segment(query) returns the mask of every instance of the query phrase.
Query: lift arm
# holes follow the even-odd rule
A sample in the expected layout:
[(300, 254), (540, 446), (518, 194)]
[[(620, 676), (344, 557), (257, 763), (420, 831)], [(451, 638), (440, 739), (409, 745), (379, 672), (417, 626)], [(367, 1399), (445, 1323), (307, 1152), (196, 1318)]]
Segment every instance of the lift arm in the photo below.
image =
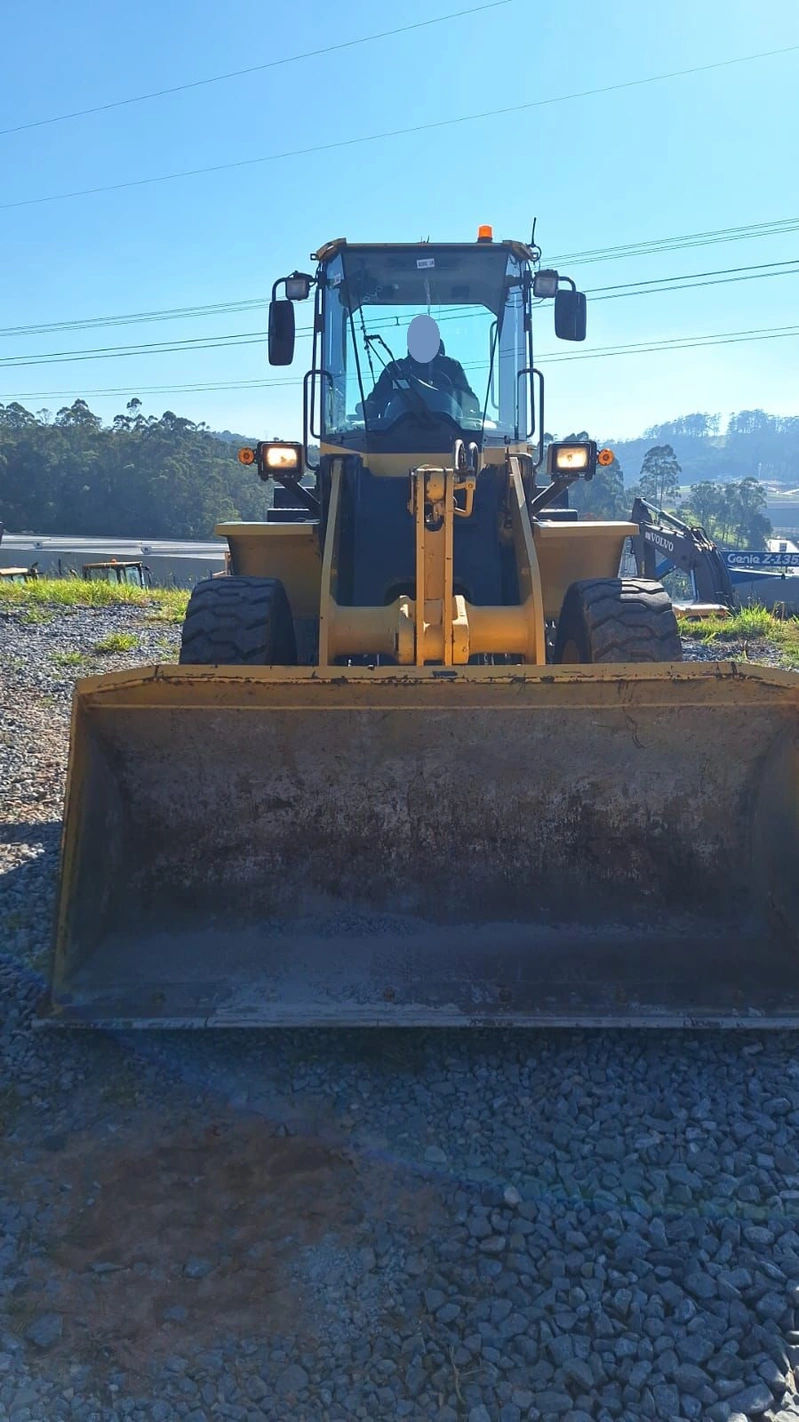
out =
[(639, 526), (639, 534), (632, 538), (633, 550), (639, 576), (656, 579), (672, 569), (679, 569), (691, 577), (696, 601), (703, 604), (721, 604), (731, 609), (735, 607), (735, 598), (727, 568), (714, 543), (700, 526), (688, 526), (674, 515), (656, 508), (640, 498), (635, 499), (630, 520)]

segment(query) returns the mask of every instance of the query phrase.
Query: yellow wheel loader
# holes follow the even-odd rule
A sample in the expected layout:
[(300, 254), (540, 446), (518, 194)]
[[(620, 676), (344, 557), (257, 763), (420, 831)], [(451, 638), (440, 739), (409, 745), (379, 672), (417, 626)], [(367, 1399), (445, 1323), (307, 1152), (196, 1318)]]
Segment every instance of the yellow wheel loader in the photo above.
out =
[(6, 582), (22, 584), (38, 580), (38, 572), (35, 566), (30, 568), (18, 567), (14, 567), (0, 568), (0, 580)]
[(538, 249), (482, 231), (476, 243), (381, 245), (332, 241), (317, 252), (315, 270), (276, 281), (269, 313), (269, 360), (282, 368), (293, 361), (296, 306), (313, 296), (302, 442), (262, 442), (239, 457), (280, 494), (264, 523), (225, 523), (231, 570), (194, 588), (183, 628), (180, 662), (82, 680), (76, 686), (49, 1014), (57, 1022), (97, 1025), (799, 1025), (797, 754), (799, 676), (746, 665), (683, 662), (674, 611), (660, 583), (617, 575), (632, 523), (579, 521), (568, 490), (613, 457), (585, 440), (544, 446), (544, 377), (534, 364), (533, 309), (553, 302), (556, 336), (577, 342), (586, 336), (585, 298), (570, 280), (541, 267)]
[(149, 571), (141, 561), (120, 561), (113, 559), (107, 561), (84, 564), (82, 568), (83, 579), (89, 581), (101, 581), (117, 585), (145, 588), (150, 585)]

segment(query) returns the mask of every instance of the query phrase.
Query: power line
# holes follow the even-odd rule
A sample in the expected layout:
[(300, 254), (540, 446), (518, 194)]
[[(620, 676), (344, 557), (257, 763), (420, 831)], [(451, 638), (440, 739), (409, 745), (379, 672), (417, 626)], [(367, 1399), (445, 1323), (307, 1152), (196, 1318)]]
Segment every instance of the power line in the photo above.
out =
[[(258, 297), (226, 302), (86, 318), (75, 318), (66, 321), (0, 328), (0, 338), (83, 330), (113, 326), (196, 318), (265, 308), (269, 297), (265, 294)], [(799, 218), (786, 218), (774, 222), (762, 223), (698, 234), (684, 234), (661, 240), (670, 244), (668, 251), (729, 241), (774, 235), (799, 230)], [(603, 249), (606, 256), (598, 257), (592, 252), (557, 255), (546, 260), (548, 265), (572, 265), (630, 255), (647, 255), (650, 243), (637, 243)], [(586, 292), (596, 299), (604, 299), (599, 293), (615, 291), (625, 287), (643, 286), (649, 283), (623, 283), (614, 287), (590, 288)], [(668, 282), (720, 275), (719, 271), (685, 274), (681, 277), (652, 279), (656, 281)], [(764, 264), (721, 270), (725, 273), (756, 271), (768, 266), (785, 266), (787, 262)]]
[(235, 301), (178, 308), (165, 308), (148, 312), (127, 313), (116, 316), (77, 318), (65, 321), (4, 328), (0, 329), (0, 338), (94, 329), (106, 327), (182, 319), (193, 319), (198, 317), (239, 312), (265, 307), (269, 298), (265, 296)]
[(779, 220), (750, 224), (737, 227), (649, 240), (573, 253), (563, 253), (547, 259), (547, 262), (576, 265), (659, 253), (697, 246), (708, 245), (796, 231), (799, 227), (799, 218), (793, 217)]
[(799, 43), (775, 49), (646, 77), (524, 103), (435, 121), (278, 153), (116, 183), (0, 204), (0, 211), (164, 183), (186, 178), (245, 168), (382, 141), (392, 138), (447, 128), (463, 124), (630, 89), (799, 51)]
[[(713, 346), (799, 337), (799, 325), (772, 328), (754, 328), (741, 331), (703, 334), (698, 336), (668, 338), (660, 341), (642, 342), (578, 352), (553, 351), (540, 353), (537, 358), (544, 362), (554, 363), (562, 361), (602, 359), (630, 355), (652, 354)], [(22, 392), (4, 395), (2, 400), (32, 399), (81, 398), (126, 395), (185, 393), (286, 387), (301, 388), (302, 382), (296, 379), (283, 379), (196, 383), (192, 384), (145, 387), (124, 387), (76, 391)], [(488, 362), (480, 365), (469, 365), (469, 369), (488, 368)]]
[(697, 337), (675, 337), (659, 342), (641, 342), (583, 352), (552, 352), (540, 355), (540, 359), (555, 362), (579, 359), (601, 359), (621, 355), (635, 355), (669, 351), (678, 351), (710, 346), (769, 340), (799, 336), (799, 325), (772, 328), (755, 328), (738, 332), (715, 333)]
[(126, 346), (110, 346), (81, 351), (52, 352), (21, 358), (12, 356), (0, 358), (0, 368), (9, 368), (86, 360), (109, 359), (131, 356), (160, 354), (180, 352), (186, 353), (192, 350), (222, 349), (234, 346), (262, 343), (267, 338), (264, 331), (245, 333), (233, 333), (222, 336), (187, 338), (170, 342), (157, 342)]
[(677, 277), (654, 279), (644, 282), (621, 284), (615, 287), (586, 289), (586, 294), (591, 296), (592, 304), (599, 301), (649, 295), (682, 290), (691, 290), (728, 283), (799, 274), (799, 259), (787, 259), (782, 262), (760, 264), (701, 273), (689, 274), (682, 278)]
[(0, 397), (0, 400), (21, 399), (44, 399), (119, 396), (136, 396), (158, 394), (257, 389), (283, 387), (300, 388), (301, 383), (295, 377), (272, 380), (250, 380), (190, 383), (182, 385), (168, 385), (102, 388), (93, 390), (49, 391), (24, 392)]
[[(263, 343), (266, 338), (264, 330), (215, 336), (178, 338), (172, 340), (117, 346), (108, 346), (81, 351), (67, 351), (42, 353), (28, 357), (10, 356), (0, 358), (0, 368), (16, 368), (75, 361), (118, 358), (128, 356), (163, 354), (225, 348)], [(649, 295), (777, 276), (799, 275), (799, 259), (774, 263), (766, 263), (660, 279), (587, 290), (586, 294), (596, 301)], [(480, 308), (471, 313), (459, 312), (441, 320), (463, 320), (486, 313)], [(394, 326), (393, 320), (370, 322), (374, 331)], [(297, 328), (297, 336), (306, 337), (312, 333), (313, 326)]]
[(0, 130), (0, 137), (141, 103), (162, 97), (199, 88), (341, 51), (426, 28), (509, 4), (514, 0), (488, 0), (483, 4), (389, 30), (368, 35), (240, 69), (130, 97), (17, 125)]

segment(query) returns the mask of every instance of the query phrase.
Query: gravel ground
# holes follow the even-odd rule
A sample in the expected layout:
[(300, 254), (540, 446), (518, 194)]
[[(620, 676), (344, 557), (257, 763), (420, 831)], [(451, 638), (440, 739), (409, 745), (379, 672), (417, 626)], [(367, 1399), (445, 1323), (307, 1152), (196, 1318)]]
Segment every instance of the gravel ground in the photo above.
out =
[(738, 660), (776, 667), (784, 665), (779, 648), (767, 642), (746, 642), (733, 641), (718, 643), (715, 647), (695, 639), (683, 639), (683, 660), (691, 661)]
[[(799, 1368), (799, 1073), (792, 1035), (609, 1032), (61, 1034), (31, 1027), (49, 940), (72, 678), (80, 673), (170, 658), (178, 633), (131, 610), (86, 609), (38, 623), (0, 614), (0, 1419), (165, 1422), (433, 1419), (443, 1422), (635, 1422), (639, 1419), (799, 1419), (793, 1367)], [(115, 632), (135, 632), (137, 647), (122, 654), (92, 654), (95, 644)]]

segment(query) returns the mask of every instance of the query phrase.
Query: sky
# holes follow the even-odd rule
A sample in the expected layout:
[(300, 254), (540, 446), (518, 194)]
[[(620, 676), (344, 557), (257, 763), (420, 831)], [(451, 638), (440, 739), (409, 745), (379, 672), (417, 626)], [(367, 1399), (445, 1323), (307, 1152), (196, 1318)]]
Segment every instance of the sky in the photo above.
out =
[[(683, 413), (761, 407), (779, 414), (799, 414), (799, 107), (799, 11), (792, 0), (672, 0), (666, 7), (635, 0), (515, 0), (333, 52), (330, 47), (473, 8), (480, 0), (406, 0), (402, 6), (377, 7), (362, 0), (287, 5), (271, 0), (142, 0), (134, 9), (76, 0), (37, 0), (6, 9), (0, 72), (0, 130), (0, 170), (0, 400), (53, 411), (81, 396), (106, 420), (137, 395), (149, 415), (168, 410), (252, 437), (300, 437), (300, 382), (311, 352), (300, 342), (292, 372), (269, 370), (265, 349), (266, 303), (274, 280), (296, 268), (309, 270), (309, 254), (333, 236), (357, 241), (474, 240), (479, 223), (492, 223), (496, 238), (529, 239), (533, 218), (545, 265), (567, 254), (797, 217), (797, 230), (646, 255), (560, 265), (589, 293), (589, 339), (579, 348), (555, 341), (551, 304), (537, 311), (536, 360), (547, 376), (547, 428), (560, 436), (582, 428), (603, 439), (630, 437)], [(596, 289), (788, 261), (789, 273), (610, 299)], [(48, 332), (9, 334), (10, 329), (242, 301), (260, 304), (235, 312)], [(789, 327), (796, 335), (607, 358), (596, 353), (616, 346)], [(63, 356), (112, 346), (243, 336), (241, 345), (67, 360)], [(42, 120), (267, 63), (258, 72), (55, 123)], [(602, 93), (586, 92), (793, 46), (794, 51)], [(244, 166), (153, 183), (138, 180), (233, 163)], [(45, 202), (38, 199), (123, 183), (133, 186)], [(444, 121), (516, 105), (522, 110), (451, 124)], [(352, 140), (418, 126), (421, 131), (359, 143)]]

